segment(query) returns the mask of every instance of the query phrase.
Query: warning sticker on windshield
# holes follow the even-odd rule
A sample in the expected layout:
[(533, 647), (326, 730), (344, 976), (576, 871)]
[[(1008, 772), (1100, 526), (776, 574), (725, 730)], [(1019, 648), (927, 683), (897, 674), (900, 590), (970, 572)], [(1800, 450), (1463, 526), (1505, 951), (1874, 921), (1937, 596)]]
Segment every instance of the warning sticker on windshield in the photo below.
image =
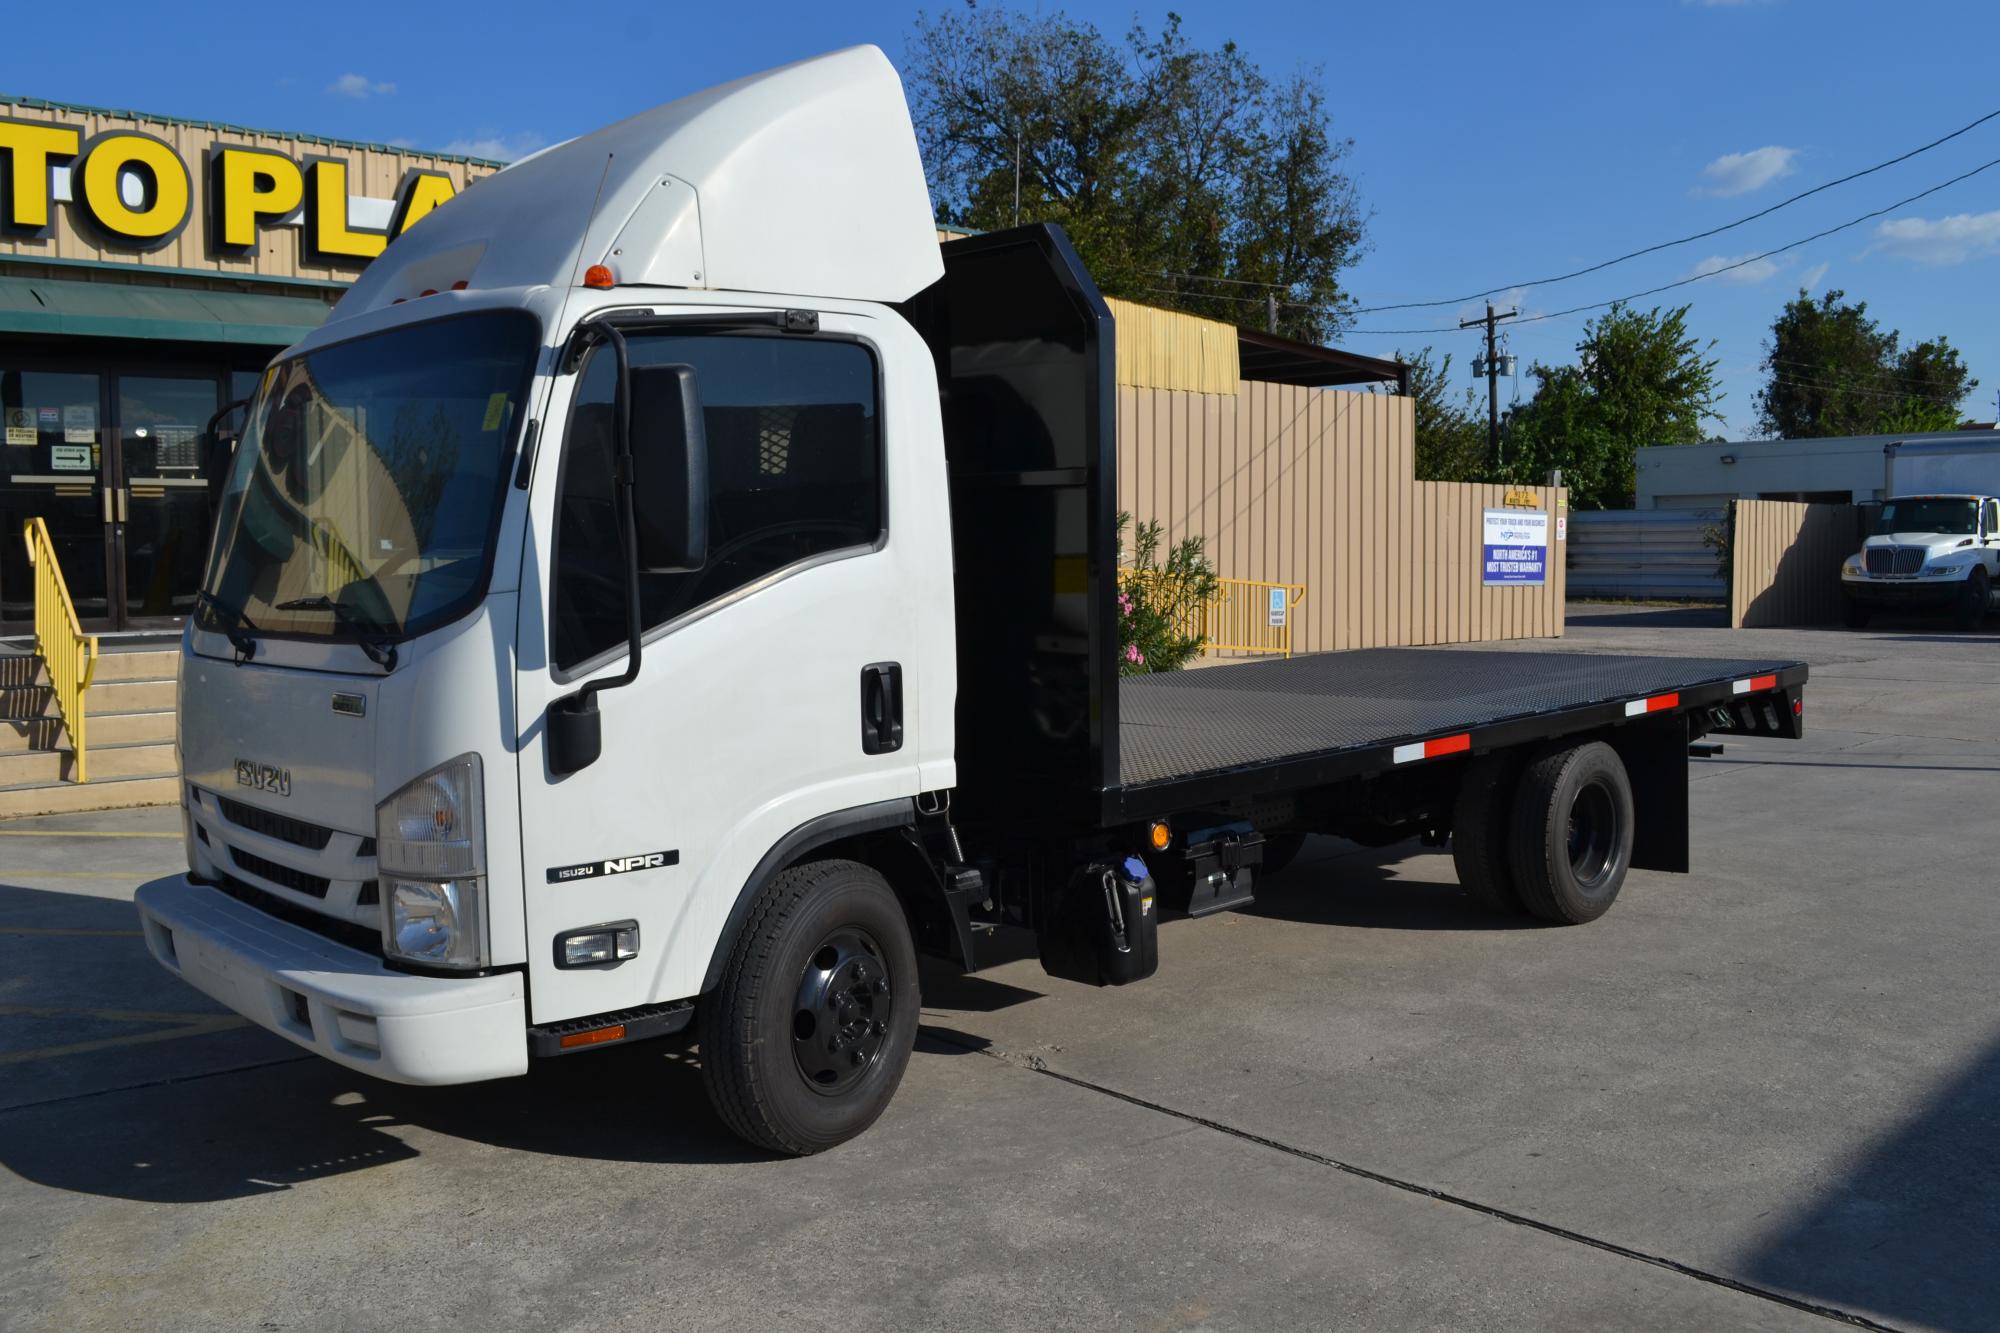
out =
[(488, 402), (482, 426), (482, 432), (496, 431), (501, 426), (506, 407), (507, 395), (503, 392), (498, 392), (491, 395)]

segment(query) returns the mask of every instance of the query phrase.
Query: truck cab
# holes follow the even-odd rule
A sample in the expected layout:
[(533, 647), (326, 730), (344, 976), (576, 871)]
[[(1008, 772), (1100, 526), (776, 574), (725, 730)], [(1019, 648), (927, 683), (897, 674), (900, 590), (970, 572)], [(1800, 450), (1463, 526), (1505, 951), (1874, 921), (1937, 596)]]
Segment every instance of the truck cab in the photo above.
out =
[(1841, 574), (1845, 621), (1851, 628), (1865, 627), (1876, 612), (1890, 610), (1949, 615), (1961, 629), (1976, 628), (1992, 608), (2000, 587), (2000, 497), (1972, 493), (1894, 495), (1884, 501), (1862, 548), (1844, 562)]

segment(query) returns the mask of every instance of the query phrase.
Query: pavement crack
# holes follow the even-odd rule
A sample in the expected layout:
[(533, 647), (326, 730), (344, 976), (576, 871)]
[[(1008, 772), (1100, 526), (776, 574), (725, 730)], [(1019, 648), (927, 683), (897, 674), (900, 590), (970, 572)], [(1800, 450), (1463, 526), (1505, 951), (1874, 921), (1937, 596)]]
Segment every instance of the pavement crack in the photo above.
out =
[(149, 1081), (94, 1090), (0, 1107), (0, 1115), (67, 1104), (117, 1094), (187, 1083), (319, 1059), (315, 1054), (300, 1054), (250, 1064), (234, 1066), (194, 1074), (169, 1076)]
[(1622, 1258), (1642, 1263), (1703, 1283), (1849, 1326), (1884, 1333), (1901, 1333), (1897, 1328), (1837, 1307), (1823, 1305), (1702, 1268), (1368, 1168), (1056, 1070), (1039, 1056), (1015, 1054), (996, 1047), (970, 1044), (959, 1034), (936, 1028), (925, 1029), (933, 1038), (1090, 1092), (1358, 1178)]

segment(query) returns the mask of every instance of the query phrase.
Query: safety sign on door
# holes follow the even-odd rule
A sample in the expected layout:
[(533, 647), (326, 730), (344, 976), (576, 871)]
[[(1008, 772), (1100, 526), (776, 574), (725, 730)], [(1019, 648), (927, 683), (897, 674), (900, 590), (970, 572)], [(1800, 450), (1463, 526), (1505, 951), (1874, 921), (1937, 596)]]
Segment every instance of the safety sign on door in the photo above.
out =
[(1483, 516), (1483, 548), (1482, 583), (1486, 585), (1540, 585), (1546, 582), (1547, 553), (1549, 544), (1549, 519), (1546, 512), (1511, 509), (1486, 509)]

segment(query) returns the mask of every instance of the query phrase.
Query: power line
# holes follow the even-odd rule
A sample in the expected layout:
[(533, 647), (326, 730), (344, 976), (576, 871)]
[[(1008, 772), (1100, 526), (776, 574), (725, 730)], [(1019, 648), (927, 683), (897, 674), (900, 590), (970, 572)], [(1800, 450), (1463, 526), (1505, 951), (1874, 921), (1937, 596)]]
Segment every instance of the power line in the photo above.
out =
[[(1814, 234), (1718, 268), (1617, 298), (1581, 305), (1564, 310), (1520, 317), (1518, 323), (1539, 322), (1633, 301), (1733, 271), (1848, 229), (1906, 206), (2000, 165), (1999, 157), (1926, 190)], [(1456, 332), (1457, 326), (1436, 326), (1421, 328), (1393, 329), (1350, 329), (1347, 336), (1380, 336)]]
[(1376, 313), (1393, 310), (1432, 308), (1460, 304), (1519, 287), (1545, 286), (1583, 276), (1647, 254), (1709, 238), (1764, 217), (1814, 195), (1906, 161), (1960, 136), (2000, 115), (2000, 109), (1985, 115), (1954, 131), (1899, 156), (1808, 189), (1744, 217), (1701, 232), (1648, 246), (1571, 272), (1527, 282), (1501, 284), (1457, 298), (1399, 303), (1356, 308), (1354, 313)]
[(1853, 385), (1834, 384), (1778, 376), (1774, 376), (1771, 383), (1776, 386), (1899, 399), (1916, 399), (1954, 405), (1964, 396), (1933, 391), (1929, 392), (1868, 389)]

